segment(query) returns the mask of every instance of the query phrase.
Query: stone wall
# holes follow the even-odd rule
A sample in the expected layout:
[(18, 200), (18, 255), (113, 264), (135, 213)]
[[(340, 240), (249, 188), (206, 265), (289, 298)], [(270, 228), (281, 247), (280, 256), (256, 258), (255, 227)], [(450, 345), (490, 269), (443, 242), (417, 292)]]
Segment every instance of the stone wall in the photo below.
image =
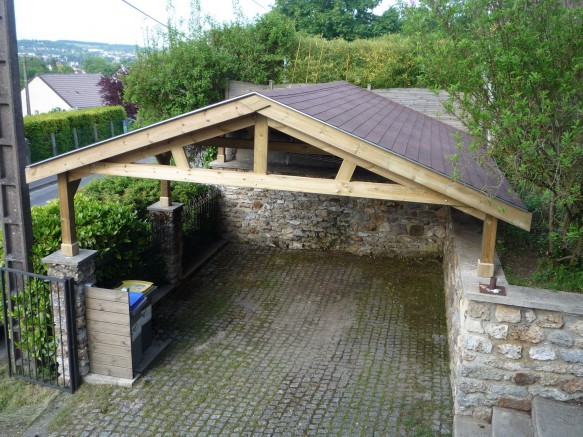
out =
[(301, 193), (242, 188), (223, 187), (221, 211), (222, 217), (222, 231), (225, 238), (233, 241), (298, 249), (337, 250), (363, 255), (377, 255), (381, 254), (398, 255), (441, 254), (448, 217), (448, 208), (442, 206)]
[(464, 224), (458, 216), (448, 227), (444, 251), (444, 266), (453, 394), (455, 413), (490, 420), (493, 405), (529, 411), (533, 396), (539, 396), (562, 401), (583, 400), (583, 295), (521, 287), (509, 286), (497, 261), (495, 274), (498, 278), (498, 285), (507, 286), (507, 296), (494, 296), (479, 293), (476, 265), (480, 248), (479, 224), (472, 224), (468, 219)]

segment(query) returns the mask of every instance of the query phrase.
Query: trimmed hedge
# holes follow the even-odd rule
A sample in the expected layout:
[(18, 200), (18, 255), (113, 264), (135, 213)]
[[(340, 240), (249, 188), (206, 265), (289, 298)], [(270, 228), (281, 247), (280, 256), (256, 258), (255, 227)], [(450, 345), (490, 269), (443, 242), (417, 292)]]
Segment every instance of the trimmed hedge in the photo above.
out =
[(101, 107), (28, 116), (24, 117), (24, 126), (25, 136), (29, 142), (30, 157), (32, 163), (53, 157), (53, 148), (51, 138), (51, 133), (55, 134), (58, 155), (75, 149), (75, 145), (73, 129), (77, 131), (78, 146), (82, 147), (96, 142), (95, 138), (94, 125), (97, 126), (97, 141), (101, 141), (112, 137), (111, 123), (113, 122), (115, 135), (123, 134), (123, 121), (126, 117), (125, 109), (121, 106)]

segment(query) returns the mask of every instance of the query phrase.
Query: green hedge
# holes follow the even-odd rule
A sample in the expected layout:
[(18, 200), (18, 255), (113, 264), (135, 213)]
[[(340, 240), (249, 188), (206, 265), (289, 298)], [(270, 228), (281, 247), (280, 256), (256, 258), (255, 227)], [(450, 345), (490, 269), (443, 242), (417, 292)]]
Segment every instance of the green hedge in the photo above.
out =
[(95, 138), (94, 125), (97, 126), (97, 141), (101, 141), (112, 137), (111, 125), (113, 121), (115, 135), (123, 134), (123, 121), (126, 117), (125, 109), (121, 106), (103, 107), (43, 114), (24, 117), (24, 126), (25, 136), (29, 142), (30, 157), (32, 163), (44, 160), (54, 156), (51, 138), (51, 133), (55, 134), (58, 155), (75, 149), (74, 133), (73, 128), (77, 130), (78, 146), (82, 147), (96, 142)]

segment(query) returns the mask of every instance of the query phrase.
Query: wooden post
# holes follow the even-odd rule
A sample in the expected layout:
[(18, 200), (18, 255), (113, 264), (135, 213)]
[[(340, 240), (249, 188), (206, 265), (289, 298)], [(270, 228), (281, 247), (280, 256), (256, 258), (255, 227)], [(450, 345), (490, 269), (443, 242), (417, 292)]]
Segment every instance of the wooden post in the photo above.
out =
[(77, 239), (75, 219), (74, 202), (74, 196), (80, 183), (80, 180), (69, 182), (67, 173), (62, 173), (58, 175), (58, 183), (62, 236), (61, 253), (65, 256), (71, 257), (79, 254), (79, 244)]
[(225, 155), (225, 148), (223, 147), (218, 147), (217, 150), (217, 161), (221, 163), (222, 163), (226, 162)]
[(266, 117), (259, 115), (258, 114), (255, 125), (254, 148), (254, 173), (265, 175), (267, 174), (268, 160), (268, 122)]
[[(168, 207), (172, 206), (171, 191), (171, 184), (169, 180), (160, 180), (160, 196), (159, 205), (163, 207)], [(164, 165), (170, 165), (170, 161), (172, 156), (171, 152), (167, 152), (162, 154), (156, 155), (156, 158), (159, 164)]]
[(493, 276), (494, 270), (494, 258), (497, 228), (498, 218), (489, 215), (486, 215), (483, 226), (481, 256), (478, 262), (478, 277), (489, 277)]

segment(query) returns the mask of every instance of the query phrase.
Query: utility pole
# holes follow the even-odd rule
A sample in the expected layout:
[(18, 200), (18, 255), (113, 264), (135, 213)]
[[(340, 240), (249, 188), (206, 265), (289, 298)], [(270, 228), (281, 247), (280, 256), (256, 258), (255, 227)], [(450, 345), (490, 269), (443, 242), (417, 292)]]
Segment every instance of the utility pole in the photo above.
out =
[(28, 79), (26, 61), (26, 56), (27, 55), (23, 56), (23, 75), (25, 91), (26, 101), (26, 111), (27, 109), (26, 115), (31, 115), (30, 96), (29, 94)]
[(20, 84), (14, 9), (13, 0), (0, 0), (0, 220), (4, 243), (4, 264), (8, 267), (24, 271), (31, 271), (30, 258), (32, 239), (32, 222), (30, 210), (29, 190), (25, 180), (24, 169), (26, 161), (27, 147), (25, 143), (21, 101), (20, 96)]

